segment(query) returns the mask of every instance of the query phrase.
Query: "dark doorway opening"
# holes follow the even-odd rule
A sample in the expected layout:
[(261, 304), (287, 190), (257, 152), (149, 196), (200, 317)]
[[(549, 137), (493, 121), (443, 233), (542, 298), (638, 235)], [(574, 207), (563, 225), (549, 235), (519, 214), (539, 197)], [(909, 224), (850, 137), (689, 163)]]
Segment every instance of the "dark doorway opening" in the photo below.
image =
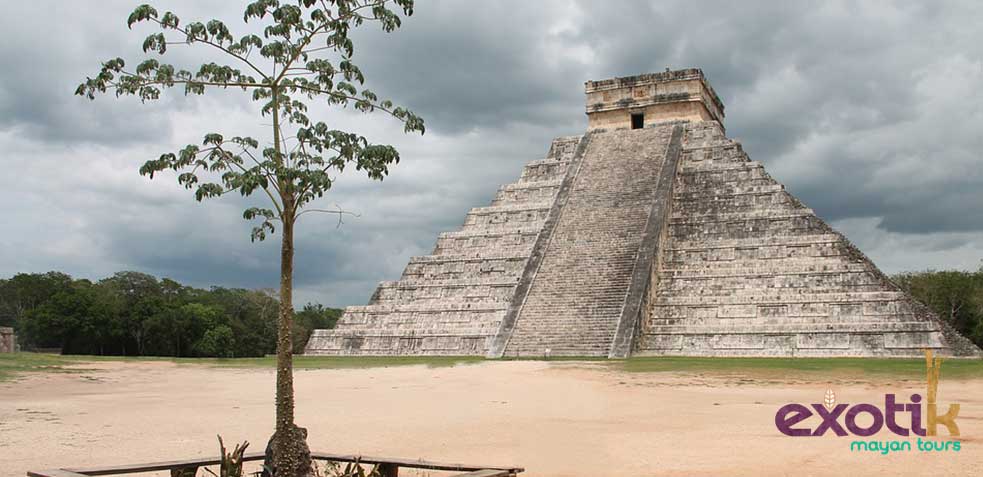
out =
[(642, 129), (644, 126), (644, 113), (637, 113), (635, 114), (631, 114), (631, 129)]

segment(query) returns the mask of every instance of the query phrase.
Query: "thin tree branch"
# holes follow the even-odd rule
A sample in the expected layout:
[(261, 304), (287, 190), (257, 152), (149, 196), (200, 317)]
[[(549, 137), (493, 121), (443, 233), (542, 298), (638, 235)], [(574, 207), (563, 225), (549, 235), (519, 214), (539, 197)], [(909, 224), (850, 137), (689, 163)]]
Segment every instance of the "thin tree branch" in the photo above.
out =
[(342, 98), (358, 102), (368, 102), (374, 109), (378, 109), (390, 114), (395, 118), (403, 122), (407, 120), (398, 117), (392, 109), (383, 107), (376, 102), (341, 93), (334, 91), (326, 91), (316, 88), (298, 85), (291, 85), (290, 88), (295, 88), (313, 93), (329, 95), (338, 98)]
[[(186, 40), (182, 43), (190, 45), (195, 42), (204, 43), (219, 49), (224, 52), (242, 61), (265, 79), (270, 79), (267, 75), (246, 58), (233, 52), (221, 45), (208, 40), (195, 39), (193, 43)], [(150, 20), (160, 25), (162, 29), (166, 29), (170, 28), (185, 34), (186, 37), (193, 37), (185, 29), (178, 26), (171, 27), (169, 26), (165, 27), (163, 23), (159, 19), (150, 17)]]
[(319, 213), (334, 214), (338, 215), (338, 222), (335, 228), (339, 228), (343, 223), (343, 217), (347, 215), (352, 216), (357, 218), (362, 216), (361, 214), (345, 210), (336, 204), (335, 203), (336, 210), (322, 209), (306, 209), (297, 214), (294, 218), (298, 218), (305, 213)]

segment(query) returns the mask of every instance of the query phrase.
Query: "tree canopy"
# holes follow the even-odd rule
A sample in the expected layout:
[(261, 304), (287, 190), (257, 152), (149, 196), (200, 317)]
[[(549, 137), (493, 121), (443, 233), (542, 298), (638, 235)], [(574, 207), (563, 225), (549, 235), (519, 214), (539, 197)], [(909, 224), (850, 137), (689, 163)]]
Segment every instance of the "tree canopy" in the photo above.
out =
[(921, 272), (908, 272), (895, 275), (891, 278), (903, 289), (930, 308), (942, 319), (946, 321), (965, 336), (970, 338), (976, 345), (983, 347), (983, 267), (975, 272), (951, 270), (941, 271), (930, 270)]
[[(58, 349), (68, 354), (189, 357), (255, 357), (274, 353), (276, 344), (276, 324), (279, 302), (272, 291), (216, 287), (205, 289), (190, 287), (166, 278), (160, 279), (145, 273), (125, 271), (95, 282), (72, 278), (65, 273), (18, 274), (8, 279), (0, 279), (0, 309), (4, 310), (2, 326), (15, 326), (23, 349)], [(299, 337), (295, 351), (301, 351), (312, 328), (332, 328), (343, 310), (308, 303), (296, 316), (294, 334)]]

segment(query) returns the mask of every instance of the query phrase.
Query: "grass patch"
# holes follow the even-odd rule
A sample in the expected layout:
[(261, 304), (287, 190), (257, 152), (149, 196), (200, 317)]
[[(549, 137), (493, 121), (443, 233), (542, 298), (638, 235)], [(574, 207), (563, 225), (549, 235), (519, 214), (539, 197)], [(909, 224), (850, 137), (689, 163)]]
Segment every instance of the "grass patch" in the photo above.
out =
[[(276, 356), (270, 356), (251, 358), (192, 358), (115, 356), (61, 355), (21, 352), (23, 353), (0, 354), (0, 381), (11, 378), (18, 373), (54, 371), (66, 372), (82, 370), (64, 368), (65, 366), (99, 362), (169, 362), (185, 365), (201, 365), (232, 368), (276, 368)], [(409, 356), (394, 357), (356, 356), (335, 357), (331, 356), (308, 356), (298, 355), (293, 358), (294, 369), (354, 369), (422, 365), (435, 368), (477, 363), (483, 361), (483, 357)]]
[[(909, 378), (923, 378), (925, 374), (925, 362), (923, 358), (900, 359), (868, 358), (711, 358), (689, 357), (637, 357), (624, 360), (610, 360), (594, 358), (580, 358), (554, 357), (547, 360), (553, 362), (588, 362), (632, 373), (656, 373), (663, 372), (766, 375), (772, 376), (820, 378), (826, 376), (875, 376)], [(96, 356), (66, 356), (25, 352), (0, 355), (0, 381), (7, 380), (19, 373), (38, 372), (85, 372), (78, 365), (95, 362), (171, 362), (183, 365), (199, 365), (228, 368), (276, 368), (276, 356), (256, 358), (187, 358)], [(294, 369), (361, 369), (402, 366), (424, 366), (435, 368), (478, 363), (486, 360), (481, 357), (411, 356), (387, 357), (363, 356), (299, 356), (294, 356)], [(983, 359), (946, 359), (942, 367), (943, 378), (964, 379), (983, 378)], [(512, 358), (495, 361), (525, 360)]]
[(552, 356), (548, 357), (526, 356), (514, 356), (510, 357), (495, 358), (495, 361), (532, 361), (555, 362), (612, 362), (605, 356)]
[[(637, 357), (611, 363), (626, 372), (698, 372), (745, 373), (799, 373), (811, 375), (835, 374), (854, 375), (878, 375), (912, 378), (925, 377), (926, 367), (924, 358), (896, 359), (874, 358), (710, 358), (688, 357)], [(946, 359), (942, 366), (942, 376), (948, 378), (983, 378), (983, 359)]]
[[(471, 364), (480, 362), (485, 359), (481, 357), (415, 356), (380, 357), (374, 356), (308, 356), (298, 355), (293, 358), (294, 369), (354, 369), (422, 365), (433, 368), (455, 366), (461, 364)], [(186, 362), (205, 363), (223, 367), (254, 368), (276, 368), (276, 356), (267, 356), (260, 358), (208, 359), (181, 359), (177, 362)]]
[(37, 372), (80, 372), (84, 370), (68, 370), (63, 366), (78, 364), (80, 361), (70, 358), (52, 354), (45, 354), (20, 352), (18, 353), (6, 353), (0, 354), (0, 382), (11, 379), (20, 373)]

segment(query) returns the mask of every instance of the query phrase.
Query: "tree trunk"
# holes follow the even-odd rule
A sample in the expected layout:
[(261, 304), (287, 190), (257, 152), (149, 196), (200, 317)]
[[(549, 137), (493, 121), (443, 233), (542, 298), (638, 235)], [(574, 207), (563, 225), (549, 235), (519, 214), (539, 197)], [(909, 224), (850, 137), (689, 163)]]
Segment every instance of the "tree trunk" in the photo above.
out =
[(292, 210), (288, 204), (285, 211), (282, 227), (280, 292), (280, 305), (278, 321), (276, 391), (276, 427), (272, 442), (272, 451), (274, 475), (278, 477), (305, 477), (310, 475), (312, 468), (309, 449), (306, 443), (306, 430), (296, 426), (294, 422), (294, 401), (292, 366), (292, 338), (291, 334), (293, 317), (292, 294), (293, 255), (293, 225)]

